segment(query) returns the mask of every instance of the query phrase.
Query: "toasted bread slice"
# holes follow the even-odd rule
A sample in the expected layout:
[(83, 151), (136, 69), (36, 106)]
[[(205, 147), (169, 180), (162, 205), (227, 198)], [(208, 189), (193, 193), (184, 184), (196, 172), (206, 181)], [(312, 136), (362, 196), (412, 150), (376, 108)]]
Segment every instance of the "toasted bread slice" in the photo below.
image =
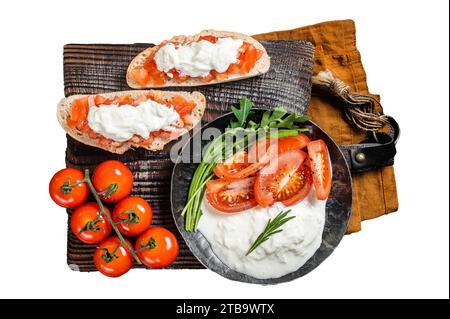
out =
[(164, 85), (149, 85), (143, 86), (133, 79), (131, 74), (132, 70), (142, 67), (149, 56), (158, 50), (161, 46), (154, 46), (143, 51), (132, 60), (128, 68), (126, 77), (127, 83), (131, 88), (140, 89), (145, 88), (178, 87), (187, 87), (208, 85), (239, 80), (257, 76), (265, 73), (269, 70), (270, 64), (270, 58), (262, 44), (250, 36), (238, 33), (225, 31), (204, 30), (198, 34), (191, 36), (175, 36), (170, 41), (182, 43), (189, 43), (198, 41), (200, 37), (208, 35), (219, 37), (230, 37), (236, 39), (241, 39), (255, 46), (259, 50), (263, 51), (263, 54), (257, 61), (252, 70), (245, 74), (229, 74), (229, 76), (224, 79), (215, 79), (209, 82), (205, 82), (198, 78), (191, 78), (183, 82), (179, 83), (173, 80), (168, 80)]
[(192, 129), (196, 125), (200, 122), (203, 115), (206, 104), (206, 99), (204, 95), (199, 92), (176, 92), (164, 91), (142, 90), (133, 90), (131, 91), (125, 91), (97, 94), (106, 98), (111, 98), (125, 96), (130, 96), (134, 99), (143, 94), (147, 94), (151, 92), (160, 96), (165, 100), (170, 101), (174, 96), (178, 95), (183, 97), (189, 101), (194, 101), (196, 104), (195, 108), (190, 112), (190, 123), (181, 128), (177, 128), (173, 138), (155, 137), (150, 145), (143, 145), (133, 139), (123, 142), (119, 142), (110, 140), (106, 145), (99, 145), (99, 138), (92, 138), (87, 135), (76, 128), (70, 128), (67, 123), (67, 119), (70, 115), (72, 103), (75, 99), (86, 97), (88, 95), (74, 95), (63, 99), (58, 103), (57, 110), (57, 117), (60, 124), (63, 128), (71, 137), (84, 144), (100, 148), (116, 154), (122, 154), (130, 149), (142, 147), (152, 151), (161, 150), (166, 144)]

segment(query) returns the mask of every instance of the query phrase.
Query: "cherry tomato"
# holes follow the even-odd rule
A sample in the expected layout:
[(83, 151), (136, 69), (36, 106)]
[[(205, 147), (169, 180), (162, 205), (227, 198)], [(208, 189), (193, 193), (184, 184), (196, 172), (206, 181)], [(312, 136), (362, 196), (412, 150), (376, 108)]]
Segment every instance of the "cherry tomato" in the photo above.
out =
[(67, 208), (73, 208), (79, 206), (87, 200), (89, 194), (89, 190), (87, 184), (83, 182), (84, 176), (83, 172), (79, 170), (71, 168), (67, 168), (59, 171), (53, 176), (49, 184), (49, 192), (53, 201), (60, 206)]
[[(115, 207), (113, 211), (113, 219), (121, 233), (127, 236), (136, 236), (140, 234), (149, 228), (152, 221), (153, 214), (151, 206), (143, 199), (139, 197), (127, 197), (119, 202)], [(123, 221), (120, 223), (118, 222)]]
[(267, 207), (271, 205), (276, 201), (282, 201), (289, 198), (294, 194), (301, 190), (302, 186), (301, 180), (296, 173), (307, 156), (305, 152), (296, 149), (283, 152), (276, 158), (271, 160), (269, 164), (261, 169), (256, 176), (254, 187), (254, 195), (257, 203), (263, 207)]
[[(90, 202), (78, 207), (73, 213), (70, 220), (70, 226), (72, 231), (80, 241), (89, 244), (97, 244), (108, 236), (111, 231), (112, 227), (109, 221), (100, 213), (100, 209), (97, 203)], [(106, 214), (110, 215), (109, 210), (105, 207)]]
[(120, 161), (112, 160), (108, 160), (96, 167), (92, 176), (92, 182), (95, 188), (100, 194), (101, 199), (106, 202), (111, 203), (117, 202), (126, 197), (130, 194), (133, 186), (133, 175), (127, 166)]
[(311, 161), (311, 165), (313, 174), (313, 178), (314, 186), (316, 191), (317, 199), (322, 200), (327, 199), (331, 189), (331, 171), (329, 159), (328, 148), (323, 140), (317, 140), (310, 142), (307, 146), (309, 157)]
[(249, 177), (235, 180), (222, 179), (212, 180), (207, 183), (205, 193), (209, 203), (216, 209), (225, 213), (236, 213), (256, 206), (257, 204), (253, 194), (254, 188), (255, 177)]
[[(118, 277), (124, 274), (130, 270), (133, 264), (134, 260), (132, 255), (120, 241), (119, 237), (115, 236), (107, 238), (98, 245), (94, 253), (94, 263), (98, 271), (105, 275), (109, 277)], [(129, 241), (125, 240), (130, 247), (132, 247)]]
[(162, 268), (171, 264), (176, 258), (178, 256), (179, 248), (177, 240), (174, 234), (168, 230), (162, 227), (151, 227), (137, 238), (135, 246), (135, 251), (138, 251), (137, 254), (142, 263), (151, 268)]

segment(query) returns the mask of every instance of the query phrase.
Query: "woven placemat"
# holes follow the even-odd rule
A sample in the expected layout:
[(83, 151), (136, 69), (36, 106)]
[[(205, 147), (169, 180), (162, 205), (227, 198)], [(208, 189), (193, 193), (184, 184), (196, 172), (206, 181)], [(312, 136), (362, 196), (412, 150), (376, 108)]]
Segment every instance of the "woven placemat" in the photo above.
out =
[[(241, 96), (248, 96), (258, 108), (273, 108), (277, 106), (283, 106), (291, 112), (305, 114), (309, 103), (311, 88), (310, 79), (312, 72), (314, 49), (310, 42), (298, 41), (261, 41), (271, 58), (271, 66), (269, 72), (262, 76), (235, 82), (192, 88), (177, 89), (169, 88), (168, 90), (200, 91), (207, 97), (207, 107), (202, 122), (208, 122), (229, 111), (231, 105), (237, 105)], [(116, 159), (122, 161), (132, 170), (135, 181), (132, 195), (141, 196), (151, 204), (153, 211), (153, 225), (163, 226), (174, 232), (180, 242), (180, 255), (169, 268), (203, 268), (187, 247), (177, 230), (172, 217), (170, 205), (170, 183), (173, 164), (169, 156), (170, 144), (166, 145), (165, 149), (159, 152), (152, 152), (141, 149), (129, 151), (122, 155), (113, 154), (78, 142), (67, 136), (66, 166), (82, 169), (88, 168), (92, 171), (95, 166), (108, 159)], [(125, 76), (128, 64), (139, 52), (153, 45), (149, 44), (115, 45), (108, 44), (69, 44), (64, 46), (64, 91), (66, 97), (75, 94), (92, 94), (131, 89), (126, 85)], [(96, 270), (91, 257), (96, 246), (82, 243), (68, 230), (67, 262), (72, 269), (82, 271), (91, 271)], [(73, 210), (68, 210), (69, 218)]]

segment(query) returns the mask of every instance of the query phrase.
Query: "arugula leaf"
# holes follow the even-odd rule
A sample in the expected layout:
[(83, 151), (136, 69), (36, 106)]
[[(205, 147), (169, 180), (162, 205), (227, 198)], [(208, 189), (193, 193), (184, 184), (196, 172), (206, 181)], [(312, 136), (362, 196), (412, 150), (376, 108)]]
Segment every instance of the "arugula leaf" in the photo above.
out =
[(246, 125), (247, 118), (253, 105), (252, 101), (245, 97), (240, 98), (240, 107), (238, 108), (234, 106), (231, 106), (231, 109), (236, 119), (230, 121), (230, 128), (235, 128), (240, 127), (245, 128), (245, 123)]

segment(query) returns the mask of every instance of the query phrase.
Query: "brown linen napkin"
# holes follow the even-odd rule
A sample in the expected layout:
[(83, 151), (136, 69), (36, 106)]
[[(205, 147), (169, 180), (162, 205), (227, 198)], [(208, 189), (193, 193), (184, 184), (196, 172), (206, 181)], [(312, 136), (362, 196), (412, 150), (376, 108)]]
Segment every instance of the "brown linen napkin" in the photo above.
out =
[[(364, 69), (361, 60), (360, 54), (356, 47), (355, 23), (351, 20), (325, 22), (292, 30), (272, 32), (253, 36), (260, 40), (307, 40), (315, 45), (315, 58), (314, 73), (327, 69), (331, 71), (335, 77), (340, 79), (350, 86), (350, 90), (365, 94), (369, 93)], [(398, 210), (398, 204), (394, 168), (390, 166), (368, 172), (353, 174), (353, 194), (354, 200), (352, 214), (347, 233), (353, 233), (361, 230), (361, 221), (378, 217)], [(341, 110), (324, 97), (313, 95), (309, 107), (309, 113), (313, 120), (323, 128), (338, 144), (356, 144), (364, 139), (364, 133), (350, 126), (346, 121)]]

